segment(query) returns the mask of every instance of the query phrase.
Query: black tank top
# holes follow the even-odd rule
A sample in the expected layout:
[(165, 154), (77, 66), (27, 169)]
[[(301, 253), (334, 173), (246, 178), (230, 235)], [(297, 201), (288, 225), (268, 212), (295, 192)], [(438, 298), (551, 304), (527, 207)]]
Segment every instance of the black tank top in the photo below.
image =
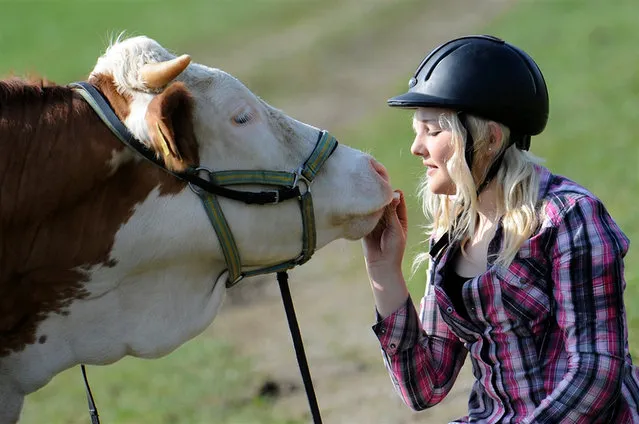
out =
[(462, 288), (465, 282), (469, 281), (471, 278), (461, 276), (456, 273), (452, 265), (450, 265), (446, 273), (443, 283), (443, 287), (458, 314), (468, 320), (470, 319), (462, 296)]

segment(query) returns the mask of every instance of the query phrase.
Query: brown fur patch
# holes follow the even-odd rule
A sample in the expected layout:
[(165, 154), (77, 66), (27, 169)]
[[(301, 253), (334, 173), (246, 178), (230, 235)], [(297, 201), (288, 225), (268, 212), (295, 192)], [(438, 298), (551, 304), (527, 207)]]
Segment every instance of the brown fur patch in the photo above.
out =
[[(68, 306), (74, 301), (88, 296), (90, 291), (86, 275), (77, 270), (92, 266), (115, 266), (115, 261), (110, 256), (116, 232), (132, 215), (134, 206), (146, 198), (154, 187), (161, 185), (163, 194), (174, 193), (184, 189), (184, 184), (160, 169), (146, 162), (131, 162), (123, 165), (112, 175), (109, 161), (114, 152), (125, 148), (78, 94), (65, 87), (34, 85), (18, 80), (0, 81), (0, 217), (0, 357), (22, 350), (27, 345), (35, 343), (38, 325), (51, 313), (68, 315)], [(120, 117), (128, 114), (128, 103), (119, 99), (102, 84), (101, 88)]]
[(99, 90), (108, 100), (112, 108), (120, 120), (125, 120), (128, 116), (130, 112), (129, 105), (133, 99), (128, 96), (122, 94), (118, 92), (111, 75), (98, 74), (91, 77), (88, 82), (96, 86)]

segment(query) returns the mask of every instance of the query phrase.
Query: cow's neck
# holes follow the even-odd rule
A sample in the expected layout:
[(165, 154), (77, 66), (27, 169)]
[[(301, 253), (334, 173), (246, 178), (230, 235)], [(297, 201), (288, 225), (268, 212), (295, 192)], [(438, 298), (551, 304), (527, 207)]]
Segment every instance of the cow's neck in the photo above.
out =
[(184, 185), (151, 165), (122, 159), (125, 149), (80, 97), (65, 87), (54, 86), (44, 87), (15, 81), (0, 83), (0, 184), (1, 190), (0, 215), (0, 280), (4, 301), (0, 303), (0, 357), (36, 342), (38, 325), (52, 314), (68, 314), (68, 308), (75, 300), (89, 297), (92, 291), (87, 285), (87, 269), (97, 267), (108, 269), (118, 267), (111, 254), (117, 232), (134, 214), (135, 206), (144, 201), (153, 193), (158, 196), (184, 191)]
[(65, 87), (55, 86), (42, 87), (19, 81), (0, 82), (0, 175), (2, 179), (2, 197), (11, 201), (2, 201), (0, 215), (4, 223), (10, 220), (12, 224), (37, 220), (57, 209), (74, 203), (83, 195), (109, 176), (112, 171), (110, 162), (123, 148), (80, 97)]

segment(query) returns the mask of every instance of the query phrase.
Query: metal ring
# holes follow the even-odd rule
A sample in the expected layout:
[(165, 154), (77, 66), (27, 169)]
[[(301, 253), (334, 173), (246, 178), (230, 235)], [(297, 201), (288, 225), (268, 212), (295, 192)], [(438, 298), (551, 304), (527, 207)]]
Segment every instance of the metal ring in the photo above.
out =
[[(210, 176), (212, 173), (212, 171), (206, 167), (201, 166), (193, 168), (193, 170), (198, 178), (202, 178), (198, 175), (202, 172), (206, 172), (208, 175), (207, 179), (210, 183)], [(207, 192), (207, 191), (196, 185), (191, 182), (188, 183), (190, 189), (196, 194), (200, 196), (208, 193)]]
[(298, 170), (294, 172), (295, 176), (294, 182), (293, 183), (293, 187), (297, 187), (300, 182), (304, 182), (305, 190), (300, 189), (300, 197), (306, 194), (311, 192), (311, 184), (312, 182), (305, 177), (302, 172), (303, 172), (302, 168), (299, 168)]

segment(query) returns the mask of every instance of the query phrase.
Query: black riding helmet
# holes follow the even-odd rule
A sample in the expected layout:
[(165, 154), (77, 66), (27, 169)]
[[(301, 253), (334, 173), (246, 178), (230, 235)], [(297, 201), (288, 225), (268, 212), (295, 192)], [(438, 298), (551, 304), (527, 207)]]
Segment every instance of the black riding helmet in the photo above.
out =
[[(409, 92), (387, 100), (389, 106), (402, 108), (439, 107), (458, 111), (462, 123), (467, 130), (466, 157), (469, 168), (472, 163), (473, 140), (468, 129), (465, 112), (501, 123), (511, 130), (510, 142), (523, 150), (529, 150), (530, 136), (542, 133), (547, 123), (549, 107), (547, 87), (540, 69), (530, 56), (520, 49), (496, 37), (484, 35), (477, 35), (453, 39), (436, 48), (426, 56), (409, 82)], [(496, 169), (489, 171), (483, 186), (494, 176), (501, 162), (501, 155), (494, 163)]]

